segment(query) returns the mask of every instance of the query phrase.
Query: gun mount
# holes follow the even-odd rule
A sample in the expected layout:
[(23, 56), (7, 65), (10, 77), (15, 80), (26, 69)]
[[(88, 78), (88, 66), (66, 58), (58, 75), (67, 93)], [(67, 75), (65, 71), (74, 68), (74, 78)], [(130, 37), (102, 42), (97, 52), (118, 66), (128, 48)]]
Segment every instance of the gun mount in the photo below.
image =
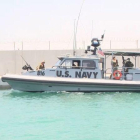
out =
[[(104, 35), (104, 33), (101, 37), (101, 40), (100, 40), (97, 38), (93, 38), (91, 41), (91, 46), (87, 46), (87, 50), (85, 50), (85, 53), (92, 52), (94, 53), (91, 55), (96, 55), (97, 48), (100, 46), (100, 42), (103, 41)], [(91, 49), (91, 47), (94, 47), (94, 49)]]

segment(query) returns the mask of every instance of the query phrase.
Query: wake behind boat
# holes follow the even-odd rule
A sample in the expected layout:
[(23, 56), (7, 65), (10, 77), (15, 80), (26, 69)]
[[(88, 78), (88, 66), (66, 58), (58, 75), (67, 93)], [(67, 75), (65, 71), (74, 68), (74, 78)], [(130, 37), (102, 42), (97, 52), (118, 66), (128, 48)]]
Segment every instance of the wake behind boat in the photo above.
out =
[[(89, 55), (87, 54), (84, 56), (69, 56), (71, 55), (62, 56), (58, 57), (59, 61), (51, 68), (50, 69), (38, 70), (34, 70), (30, 69), (30, 71), (25, 72), (21, 75), (15, 75), (7, 74), (2, 77), (2, 81), (5, 82), (9, 83), (9, 84), (12, 88), (16, 90), (36, 92), (37, 91), (73, 91), (77, 92), (82, 91), (80, 92), (109, 91), (140, 91), (140, 69), (136, 68), (136, 62), (135, 64), (135, 68), (131, 67), (125, 67), (125, 61), (124, 56), (134, 56), (135, 58), (135, 63), (137, 58), (135, 57), (140, 56), (140, 52), (126, 52), (110, 51), (104, 52), (105, 57), (100, 57), (96, 53), (97, 49), (100, 45), (100, 41), (103, 41), (96, 38), (93, 38), (91, 42), (91, 46), (88, 46), (86, 51), (84, 52), (88, 53), (89, 52), (93, 54)], [(115, 67), (110, 68), (106, 68), (107, 58), (107, 56), (121, 56), (123, 65), (120, 67), (115, 68)], [(112, 73), (110, 77), (110, 80), (106, 75), (106, 74), (108, 70), (112, 71)], [(92, 50), (91, 47), (95, 47)], [(115, 71), (113, 70), (116, 69)]]

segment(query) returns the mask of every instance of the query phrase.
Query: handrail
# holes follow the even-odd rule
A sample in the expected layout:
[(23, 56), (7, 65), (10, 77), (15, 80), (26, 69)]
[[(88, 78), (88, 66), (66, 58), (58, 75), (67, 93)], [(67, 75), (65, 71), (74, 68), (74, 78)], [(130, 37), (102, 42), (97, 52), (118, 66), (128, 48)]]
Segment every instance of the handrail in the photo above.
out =
[(97, 69), (97, 67), (91, 67), (79, 66), (65, 66), (60, 65), (56, 66), (52, 66), (52, 68), (56, 67), (63, 68), (78, 68), (81, 69), (79, 68), (83, 69), (81, 68), (92, 69)]
[(121, 80), (124, 80), (125, 74), (129, 73), (129, 74), (133, 74), (133, 75), (137, 73), (134, 72), (130, 73), (130, 72), (126, 72), (125, 69), (135, 69), (137, 68), (129, 67), (115, 67), (112, 69), (113, 68), (106, 68), (108, 69), (104, 70), (105, 74), (105, 80), (106, 78), (106, 74), (108, 70), (111, 70), (112, 71), (111, 74), (113, 75), (113, 69), (118, 68), (116, 69), (119, 70), (122, 72), (122, 77), (123, 79)]

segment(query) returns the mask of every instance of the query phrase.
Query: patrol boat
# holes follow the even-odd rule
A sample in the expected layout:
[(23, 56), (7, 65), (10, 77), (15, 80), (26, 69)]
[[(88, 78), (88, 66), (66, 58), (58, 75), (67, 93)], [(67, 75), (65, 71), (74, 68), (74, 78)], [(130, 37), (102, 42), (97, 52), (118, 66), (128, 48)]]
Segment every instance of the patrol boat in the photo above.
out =
[[(54, 91), (60, 91), (81, 92), (91, 92), (98, 91), (96, 92), (116, 91), (114, 92), (121, 91), (140, 91), (140, 69), (136, 67), (136, 62), (135, 64), (135, 68), (128, 68), (127, 72), (126, 73), (125, 61), (124, 56), (134, 56), (136, 61), (136, 56), (140, 56), (140, 52), (128, 52), (108, 51), (104, 52), (104, 56), (100, 57), (97, 54), (97, 49), (100, 45), (100, 41), (103, 41), (97, 38), (93, 38), (91, 42), (91, 46), (88, 46), (86, 52), (85, 50), (86, 55), (82, 56), (69, 56), (71, 55), (62, 56), (58, 57), (59, 61), (51, 68), (42, 70), (32, 70), (29, 65), (23, 68), (28, 70), (21, 75), (17, 75), (7, 74), (3, 76), (2, 77), (2, 81), (5, 82), (9, 83), (9, 84), (13, 89), (23, 91), (33, 92)], [(117, 69), (113, 74), (113, 68), (106, 68), (107, 58), (109, 56), (121, 56), (123, 64), (122, 67), (117, 68)], [(110, 79), (108, 78), (107, 73), (108, 69), (112, 70), (112, 78)]]

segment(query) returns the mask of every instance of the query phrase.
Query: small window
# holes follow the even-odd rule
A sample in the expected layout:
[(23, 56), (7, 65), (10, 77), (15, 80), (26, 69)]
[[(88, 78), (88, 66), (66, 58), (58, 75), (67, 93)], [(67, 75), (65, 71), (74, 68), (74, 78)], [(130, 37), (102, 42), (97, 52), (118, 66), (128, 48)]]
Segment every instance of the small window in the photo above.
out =
[(71, 68), (72, 66), (72, 61), (70, 60), (65, 60), (62, 64), (61, 66), (64, 68)]
[(76, 69), (74, 68), (79, 69), (81, 65), (80, 63), (80, 60), (73, 60), (72, 63), (72, 68), (73, 68)]
[(83, 60), (82, 63), (83, 68), (88, 69), (95, 69), (96, 68), (96, 64), (95, 61), (91, 60)]

